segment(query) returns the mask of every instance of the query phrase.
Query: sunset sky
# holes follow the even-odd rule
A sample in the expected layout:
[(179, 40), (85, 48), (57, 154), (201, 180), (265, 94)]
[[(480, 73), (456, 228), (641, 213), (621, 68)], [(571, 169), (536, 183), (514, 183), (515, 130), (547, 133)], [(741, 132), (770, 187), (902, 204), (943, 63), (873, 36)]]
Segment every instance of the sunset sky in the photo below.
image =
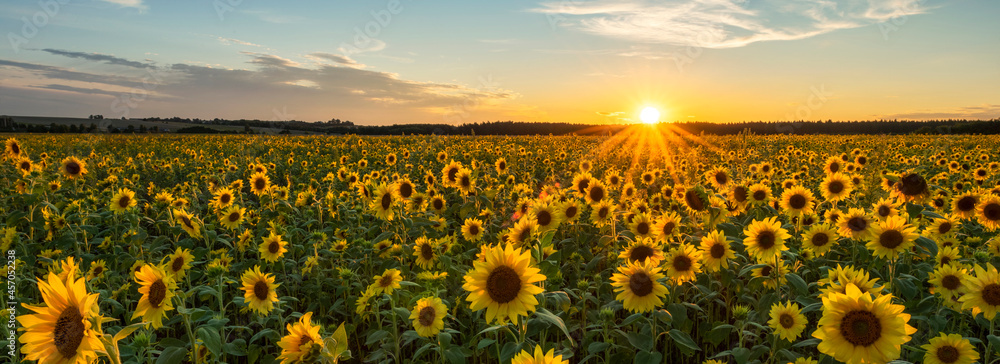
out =
[(650, 105), (660, 110), (665, 121), (817, 120), (971, 118), (1000, 118), (1000, 1), (841, 0), (557, 1), (294, 1), (226, 0), (192, 1), (110, 0), (3, 1), (0, 14), (0, 114), (86, 117), (92, 113), (113, 117), (171, 117), (322, 121), (338, 118), (361, 124), (425, 123), (457, 124), (494, 120), (606, 123), (637, 123), (639, 110)]

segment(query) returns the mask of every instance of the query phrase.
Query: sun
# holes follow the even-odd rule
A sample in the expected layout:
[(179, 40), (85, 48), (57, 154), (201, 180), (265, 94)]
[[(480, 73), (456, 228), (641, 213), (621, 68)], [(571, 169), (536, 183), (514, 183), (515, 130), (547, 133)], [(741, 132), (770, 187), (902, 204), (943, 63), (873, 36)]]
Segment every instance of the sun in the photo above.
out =
[(656, 108), (650, 107), (646, 107), (641, 111), (640, 115), (640, 119), (643, 123), (650, 124), (654, 124), (659, 121), (660, 113)]

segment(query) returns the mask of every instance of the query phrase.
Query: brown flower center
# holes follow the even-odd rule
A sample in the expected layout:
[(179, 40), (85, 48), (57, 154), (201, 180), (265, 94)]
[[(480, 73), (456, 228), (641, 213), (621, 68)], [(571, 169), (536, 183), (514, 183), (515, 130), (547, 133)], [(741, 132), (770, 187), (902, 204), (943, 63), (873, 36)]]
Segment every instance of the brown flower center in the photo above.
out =
[(409, 183), (401, 183), (399, 186), (399, 192), (401, 197), (404, 198), (408, 198), (412, 195), (413, 191), (413, 186)]
[(918, 195), (927, 190), (927, 182), (922, 176), (915, 174), (908, 174), (900, 179), (899, 183), (897, 186), (900, 192), (901, 192), (905, 195), (910, 196)]
[(648, 222), (642, 221), (643, 222), (639, 222), (636, 226), (636, 230), (639, 234), (640, 235), (647, 235), (649, 232), (649, 226)]
[(82, 167), (78, 163), (74, 161), (67, 162), (64, 168), (65, 170), (69, 175), (74, 176), (80, 174)]
[(775, 245), (776, 239), (774, 233), (770, 231), (763, 231), (758, 234), (757, 241), (758, 248), (761, 250), (766, 250), (771, 248)]
[(153, 282), (150, 286), (147, 294), (150, 305), (154, 308), (159, 308), (166, 296), (167, 288), (161, 279), (156, 280), (158, 281)]
[(649, 275), (644, 272), (637, 272), (632, 274), (629, 280), (629, 288), (631, 292), (635, 295), (639, 297), (643, 297), (649, 295), (653, 290), (653, 282), (649, 276)]
[(552, 216), (550, 212), (546, 210), (542, 210), (537, 212), (536, 219), (537, 224), (542, 227), (546, 227), (552, 223)]
[(94, 275), (100, 275), (103, 271), (104, 270), (102, 266), (95, 266), (94, 269)]
[(679, 255), (674, 258), (672, 264), (674, 269), (679, 272), (686, 272), (690, 270), (692, 266), (692, 260), (689, 256), (685, 255)]
[(470, 224), (469, 227), (469, 234), (473, 236), (475, 236), (479, 234), (480, 230), (479, 225), (477, 224)]
[(1000, 284), (993, 283), (985, 286), (982, 290), (982, 296), (984, 301), (988, 304), (994, 306), (1000, 306)]
[(766, 192), (762, 190), (758, 190), (753, 193), (753, 199), (757, 201), (763, 201), (766, 197)]
[(435, 210), (441, 210), (444, 208), (444, 204), (443, 200), (439, 199), (435, 199), (432, 203)]
[(71, 358), (75, 356), (84, 336), (85, 328), (82, 315), (80, 313), (78, 308), (74, 306), (69, 306), (59, 316), (55, 323), (55, 327), (53, 331), (54, 343), (58, 352), (65, 358)]
[(965, 196), (959, 200), (956, 204), (956, 206), (959, 210), (964, 212), (973, 210), (977, 202), (975, 196)]
[(421, 309), (418, 314), (418, 322), (423, 326), (427, 327), (433, 324), (436, 317), (436, 310), (432, 307), (428, 306)]
[(961, 279), (954, 275), (947, 275), (942, 278), (941, 282), (941, 286), (949, 290), (954, 290), (958, 289), (961, 285)]
[(486, 290), (492, 300), (502, 304), (512, 301), (517, 297), (521, 290), (522, 286), (522, 282), (520, 277), (514, 269), (505, 265), (502, 265), (495, 268), (489, 275), (487, 279)]
[(267, 300), (269, 295), (270, 291), (268, 284), (262, 279), (256, 282), (253, 287), (254, 295), (258, 300), (265, 301)]
[(902, 234), (897, 230), (887, 230), (882, 233), (879, 238), (879, 243), (884, 247), (890, 249), (894, 249), (902, 244), (904, 239)]
[(449, 182), (455, 182), (456, 180), (456, 176), (458, 172), (458, 168), (452, 167), (454, 168), (449, 169), (447, 173), (447, 178)]
[(790, 314), (786, 313), (782, 313), (779, 317), (779, 322), (782, 327), (786, 329), (789, 329), (794, 326), (795, 321), (794, 319)]
[(231, 198), (232, 196), (227, 193), (225, 194), (220, 195), (219, 199), (220, 203), (224, 204), (228, 204), (231, 200)]
[(720, 243), (718, 243), (711, 246), (710, 250), (710, 254), (712, 258), (718, 259), (722, 259), (725, 255), (726, 249), (724, 245)]
[(131, 200), (129, 196), (125, 195), (126, 196), (121, 196), (118, 201), (118, 206), (122, 208), (126, 208), (129, 206), (130, 200)]
[(824, 246), (829, 243), (830, 237), (825, 233), (817, 233), (812, 237), (811, 242), (813, 246), (820, 247)]
[(734, 197), (737, 202), (742, 202), (746, 201), (748, 196), (748, 192), (746, 188), (742, 186), (739, 186), (734, 189)]
[(643, 245), (637, 245), (631, 249), (629, 256), (629, 260), (632, 261), (645, 262), (647, 258), (648, 258), (654, 255), (654, 251), (651, 247)]
[(434, 255), (433, 248), (428, 244), (425, 243), (421, 245), (420, 249), (420, 253), (422, 258), (427, 261), (433, 259)]
[(996, 221), (1000, 221), (1000, 203), (991, 203), (984, 206), (983, 211), (983, 215), (988, 220), (996, 222)]
[(829, 185), (828, 187), (828, 191), (833, 194), (837, 194), (843, 191), (844, 189), (844, 185), (842, 182), (838, 181), (832, 181)]
[(949, 345), (939, 347), (935, 354), (940, 362), (945, 363), (952, 363), (956, 362), (959, 358), (959, 352), (956, 347)]
[(609, 214), (610, 213), (610, 209), (607, 207), (602, 207), (602, 208), (598, 210), (598, 216), (602, 219), (606, 218)]
[(793, 209), (797, 210), (802, 209), (806, 206), (807, 201), (804, 195), (798, 194), (793, 194), (789, 199), (789, 206)]
[(701, 198), (696, 191), (690, 190), (685, 193), (685, 200), (688, 206), (693, 210), (697, 211), (701, 211), (705, 209), (705, 202)]
[(725, 185), (728, 181), (728, 177), (725, 172), (719, 172), (716, 173), (714, 177), (716, 182), (721, 185)]
[(172, 261), (171, 268), (173, 272), (178, 272), (182, 269), (185, 262), (184, 258), (179, 256)]
[(952, 228), (952, 224), (949, 222), (945, 221), (938, 226), (938, 230), (939, 234), (945, 234), (949, 232)]
[(605, 194), (605, 192), (603, 188), (599, 186), (593, 186), (595, 187), (591, 188), (588, 194), (591, 200), (595, 202), (599, 202), (604, 198)]
[(381, 198), (381, 199), (380, 203), (383, 210), (387, 210), (390, 208), (392, 201), (392, 197), (390, 193), (385, 193)]
[(882, 328), (880, 320), (874, 313), (864, 310), (856, 310), (848, 313), (842, 318), (840, 330), (842, 335), (846, 341), (856, 346), (869, 346), (877, 342), (882, 334)]
[(853, 217), (847, 221), (847, 227), (854, 232), (860, 232), (866, 230), (868, 224), (866, 220), (861, 217)]
[(277, 254), (280, 249), (280, 245), (276, 238), (270, 242), (268, 246), (268, 251), (272, 254)]
[(578, 212), (578, 208), (574, 205), (569, 205), (565, 210), (565, 215), (567, 219), (571, 219), (576, 216)]
[(254, 180), (254, 188), (257, 190), (264, 190), (266, 186), (266, 181), (262, 178), (258, 178)]
[(891, 213), (891, 209), (888, 206), (882, 205), (880, 207), (879, 205), (877, 212), (880, 216), (884, 217), (888, 217)]

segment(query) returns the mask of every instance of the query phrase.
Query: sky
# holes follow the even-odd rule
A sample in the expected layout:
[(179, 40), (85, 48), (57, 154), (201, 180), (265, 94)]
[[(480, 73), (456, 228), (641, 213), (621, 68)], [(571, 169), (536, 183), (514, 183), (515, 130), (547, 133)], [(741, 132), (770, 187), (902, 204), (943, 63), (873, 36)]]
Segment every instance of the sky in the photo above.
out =
[(435, 1), (403, 0), (371, 1), (156, 0), (43, 0), (0, 2), (0, 114), (83, 117), (96, 113), (111, 118), (162, 117), (324, 121), (336, 118), (366, 125), (417, 123), (459, 124), (503, 120), (600, 124), (637, 122), (640, 109), (653, 106), (667, 122), (703, 121), (720, 122), (754, 121), (979, 118), (1000, 118), (1000, 10), (998, 1), (871, 0), (513, 1)]

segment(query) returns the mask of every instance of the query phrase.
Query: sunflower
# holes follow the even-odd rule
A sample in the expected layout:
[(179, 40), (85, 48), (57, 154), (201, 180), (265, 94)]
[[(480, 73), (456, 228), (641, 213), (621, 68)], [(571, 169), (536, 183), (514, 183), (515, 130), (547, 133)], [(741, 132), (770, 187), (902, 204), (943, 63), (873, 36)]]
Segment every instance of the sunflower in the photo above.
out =
[(937, 266), (944, 266), (955, 262), (962, 257), (957, 247), (953, 246), (948, 247), (939, 247), (938, 252), (935, 259)]
[(629, 223), (629, 228), (636, 238), (652, 238), (654, 233), (652, 222), (648, 214), (644, 213), (639, 213), (634, 216), (631, 223)]
[(253, 193), (260, 196), (267, 192), (270, 188), (270, 181), (268, 177), (265, 172), (259, 172), (252, 174), (249, 180), (249, 184)]
[(442, 176), (442, 181), (443, 185), (448, 186), (455, 186), (457, 181), (457, 176), (459, 172), (462, 168), (462, 164), (453, 160), (448, 164), (441, 170)]
[(749, 189), (750, 203), (754, 205), (766, 205), (773, 199), (772, 194), (771, 188), (766, 185), (762, 183), (757, 183), (750, 186)]
[(470, 292), (466, 300), (470, 302), (470, 307), (474, 312), (486, 308), (486, 320), (504, 322), (508, 319), (517, 324), (519, 316), (527, 316), (528, 311), (533, 311), (538, 302), (534, 296), (545, 291), (534, 283), (547, 280), (531, 262), (530, 252), (508, 244), (504, 247), (498, 246), (492, 247), (484, 246), (480, 255), (481, 259), (474, 262), (474, 267), (464, 277), (463, 289)]
[(71, 179), (79, 178), (88, 173), (86, 167), (86, 162), (79, 159), (74, 156), (70, 156), (62, 160), (61, 172), (66, 178)]
[(394, 289), (400, 289), (401, 285), (400, 283), (403, 279), (401, 273), (398, 269), (386, 269), (382, 275), (372, 277), (375, 282), (371, 285), (377, 294), (384, 294), (391, 295)]
[(523, 218), (516, 223), (510, 230), (507, 236), (506, 242), (515, 246), (520, 247), (530, 241), (532, 236), (537, 229), (536, 218)]
[(477, 219), (471, 218), (467, 218), (461, 228), (462, 236), (468, 241), (473, 242), (481, 240), (485, 232), (483, 228), (483, 222)]
[(825, 160), (824, 165), (824, 172), (827, 174), (831, 174), (839, 172), (843, 170), (844, 164), (843, 160), (837, 156), (830, 156)]
[(819, 280), (820, 291), (819, 298), (823, 298), (835, 293), (845, 293), (847, 285), (852, 285), (863, 291), (873, 295), (877, 295), (882, 291), (884, 287), (876, 285), (878, 278), (870, 278), (870, 274), (861, 269), (856, 269), (851, 266), (844, 267), (838, 264), (836, 268), (830, 269), (827, 273), (827, 277)]
[(418, 335), (425, 337), (434, 337), (443, 329), (444, 325), (443, 320), (448, 311), (447, 307), (440, 298), (434, 297), (420, 298), (409, 316)]
[(180, 224), (184, 231), (185, 231), (193, 238), (201, 238), (201, 225), (196, 221), (192, 215), (183, 210), (173, 210), (174, 218), (177, 223)]
[(536, 345), (533, 353), (526, 350), (520, 352), (511, 360), (511, 364), (568, 364), (569, 360), (563, 360), (561, 355), (555, 355), (554, 349), (550, 349), (548, 352), (544, 352), (540, 345)]
[(608, 191), (604, 184), (598, 179), (594, 179), (590, 181), (588, 186), (585, 191), (584, 196), (586, 202), (591, 205), (595, 205), (599, 203), (603, 200), (608, 197)]
[(989, 194), (978, 204), (976, 217), (980, 223), (984, 226), (985, 230), (990, 231), (995, 231), (1000, 228), (1000, 196)]
[(736, 259), (735, 253), (732, 249), (723, 232), (717, 230), (709, 233), (705, 236), (701, 238), (700, 246), (703, 269), (708, 272), (717, 272), (724, 268), (728, 268), (730, 259)]
[(580, 197), (586, 198), (587, 192), (591, 183), (594, 179), (590, 173), (580, 173), (575, 175), (572, 181), (572, 190)]
[(836, 242), (837, 239), (836, 230), (827, 223), (812, 225), (802, 236), (802, 245), (803, 249), (808, 249), (815, 253), (818, 256), (824, 256), (832, 247)]
[(167, 257), (166, 261), (164, 264), (166, 272), (178, 279), (183, 279), (186, 274), (187, 269), (190, 269), (190, 265), (194, 257), (190, 250), (178, 247), (173, 254)]
[(920, 236), (915, 232), (917, 228), (907, 223), (906, 218), (899, 216), (895, 216), (878, 223), (873, 228), (866, 245), (868, 249), (872, 250), (874, 255), (881, 258), (893, 260), (897, 259), (900, 253), (907, 250), (914, 245), (915, 240)]
[(672, 238), (680, 236), (680, 217), (674, 213), (670, 212), (661, 216), (653, 226), (653, 232), (659, 242), (670, 242)]
[(118, 189), (118, 192), (114, 194), (109, 205), (109, 208), (116, 213), (120, 213), (125, 211), (130, 208), (135, 206), (138, 204), (134, 198), (135, 194), (136, 193), (126, 188)]
[(747, 253), (754, 257), (757, 262), (767, 261), (772, 261), (778, 257), (782, 251), (786, 250), (785, 240), (790, 237), (787, 231), (782, 226), (775, 216), (762, 220), (755, 220), (744, 230), (744, 234), (748, 236), (744, 241)]
[(839, 233), (841, 237), (852, 239), (862, 239), (867, 237), (870, 233), (872, 229), (872, 219), (864, 210), (856, 208), (850, 208), (848, 212), (839, 218), (837, 224)]
[(282, 350), (280, 356), (276, 359), (280, 359), (282, 364), (305, 362), (308, 355), (314, 348), (317, 344), (320, 352), (325, 346), (323, 340), (319, 333), (321, 326), (313, 324), (311, 320), (313, 313), (308, 311), (300, 317), (298, 322), (286, 325), (288, 334), (279, 341), (278, 345)]
[(894, 182), (890, 182), (891, 186), (890, 190), (894, 198), (907, 202), (919, 202), (930, 195), (928, 183), (924, 177), (918, 174), (911, 172), (907, 172), (902, 174), (898, 177), (898, 181)]
[(785, 190), (782, 194), (780, 200), (780, 206), (785, 213), (790, 216), (799, 216), (813, 213), (814, 198), (811, 191), (801, 186), (793, 186), (793, 187)]
[(979, 354), (969, 340), (964, 338), (959, 334), (950, 334), (940, 333), (938, 336), (930, 339), (928, 344), (921, 346), (925, 351), (924, 360), (924, 364), (971, 364), (975, 362), (980, 358)]
[(782, 261), (775, 265), (773, 258), (770, 263), (766, 263), (764, 267), (752, 269), (751, 271), (753, 278), (765, 278), (761, 283), (764, 288), (769, 289), (775, 289), (779, 286), (785, 284), (787, 280), (786, 276), (789, 272), (789, 268), (787, 264)]
[(894, 201), (887, 198), (883, 198), (873, 204), (872, 207), (874, 214), (877, 219), (882, 220), (892, 216), (897, 216), (899, 213), (897, 209), (900, 205)]
[(527, 216), (527, 220), (534, 220), (535, 225), (540, 232), (556, 229), (561, 222), (554, 208), (550, 203), (542, 201), (536, 201), (531, 207)]
[(590, 216), (591, 222), (598, 227), (603, 227), (614, 222), (614, 206), (608, 199), (594, 206)]
[(103, 260), (97, 260), (92, 263), (88, 272), (87, 277), (87, 281), (97, 278), (102, 278), (106, 270), (106, 262)]
[(228, 207), (233, 204), (234, 197), (233, 192), (230, 188), (224, 187), (217, 190), (212, 201), (211, 200), (210, 205), (219, 210)]
[(437, 259), (436, 252), (435, 241), (424, 237), (416, 238), (413, 255), (416, 257), (416, 264), (424, 269), (430, 269)]
[(957, 298), (964, 294), (967, 288), (965, 285), (968, 278), (968, 270), (957, 264), (949, 264), (940, 266), (931, 273), (930, 273), (928, 281), (932, 286), (929, 290), (931, 294), (939, 294), (946, 298)]
[(633, 198), (637, 195), (637, 190), (632, 182), (628, 182), (623, 185), (621, 193), (621, 200), (629, 200)]
[(690, 215), (693, 215), (704, 212), (708, 209), (709, 205), (708, 195), (702, 186), (698, 185), (684, 191), (682, 200)]
[(817, 347), (819, 351), (847, 364), (873, 363), (885, 363), (900, 357), (901, 345), (910, 340), (910, 335), (916, 332), (915, 328), (907, 324), (911, 316), (903, 312), (904, 306), (892, 303), (892, 295), (882, 295), (876, 298), (871, 294), (862, 291), (856, 286), (849, 284), (846, 288), (846, 293), (835, 293), (823, 299), (823, 312), (817, 328), (812, 335), (821, 340)]
[(800, 306), (794, 302), (788, 302), (784, 304), (778, 303), (773, 304), (770, 311), (770, 316), (769, 325), (779, 337), (793, 343), (802, 333), (808, 323), (807, 319), (800, 311)]
[(826, 176), (822, 182), (820, 190), (825, 200), (832, 202), (841, 201), (849, 196), (853, 189), (853, 185), (849, 177), (841, 173), (833, 173)]
[(665, 259), (667, 274), (675, 283), (679, 285), (696, 279), (696, 275), (701, 272), (701, 266), (702, 254), (693, 245), (685, 244), (681, 245), (671, 250)]
[(924, 231), (925, 234), (933, 238), (938, 238), (952, 236), (958, 229), (960, 225), (959, 221), (952, 215), (948, 214), (942, 218), (934, 219), (928, 227)]
[(264, 238), (259, 246), (258, 250), (262, 258), (271, 263), (275, 262), (282, 257), (284, 253), (288, 251), (285, 247), (287, 243), (282, 239), (282, 235), (278, 235), (273, 231), (271, 231), (268, 237)]
[(143, 321), (151, 323), (154, 330), (162, 327), (162, 319), (166, 316), (166, 312), (175, 309), (172, 305), (172, 298), (177, 287), (173, 277), (167, 274), (161, 266), (157, 266), (146, 264), (141, 267), (139, 271), (134, 275), (135, 282), (141, 286), (138, 290), (142, 296), (134, 313), (132, 319), (142, 317)]
[(556, 206), (556, 210), (557, 218), (562, 221), (571, 224), (577, 220), (581, 214), (581, 207), (577, 200), (573, 199), (567, 199), (566, 201)]
[(30, 159), (22, 156), (15, 161), (15, 165), (18, 170), (22, 173), (22, 176), (28, 176), (35, 167)]
[(447, 206), (445, 199), (439, 195), (434, 195), (429, 202), (429, 206), (435, 213), (439, 214), (443, 214)]
[(986, 268), (979, 266), (975, 266), (975, 276), (968, 276), (963, 283), (967, 288), (967, 293), (960, 298), (963, 309), (979, 309), (987, 320), (993, 320), (1000, 308), (1000, 275), (992, 264), (987, 263)]
[(650, 260), (654, 266), (659, 264), (664, 258), (663, 246), (657, 241), (646, 238), (633, 240), (626, 248), (625, 250), (620, 253), (618, 257), (628, 262), (636, 262), (643, 263)]
[(23, 151), (19, 142), (14, 138), (8, 138), (5, 143), (5, 153), (8, 157), (12, 159), (16, 159), (21, 156)]
[(615, 299), (622, 301), (624, 308), (632, 312), (648, 312), (663, 304), (662, 298), (667, 295), (668, 289), (659, 281), (665, 278), (660, 267), (647, 260), (645, 263), (630, 262), (625, 265), (618, 267), (618, 272), (611, 277), (614, 292), (618, 293)]
[(104, 352), (104, 347), (99, 339), (97, 331), (92, 329), (92, 322), (100, 319), (97, 294), (88, 294), (83, 278), (60, 279), (58, 275), (50, 272), (45, 280), (38, 278), (37, 285), (45, 304), (40, 306), (22, 305), (35, 313), (17, 316), (17, 320), (23, 328), (18, 340), (22, 343), (21, 351), (27, 360), (34, 360), (40, 363), (58, 363), (85, 364), (97, 361), (97, 351)]
[(266, 315), (273, 309), (273, 303), (278, 301), (276, 289), (280, 284), (274, 283), (275, 279), (273, 275), (269, 273), (265, 274), (260, 271), (260, 267), (255, 264), (254, 268), (248, 270), (243, 273), (241, 278), (242, 284), (241, 288), (244, 292), (244, 302), (248, 305), (250, 309), (254, 310), (261, 314)]
[(724, 167), (716, 167), (711, 170), (707, 171), (704, 176), (707, 182), (713, 186), (715, 190), (721, 192), (728, 191), (731, 184), (732, 180), (729, 174)]
[(503, 175), (507, 170), (508, 166), (507, 161), (503, 158), (499, 158), (499, 159), (495, 161), (494, 165), (495, 169), (496, 170), (498, 175)]

